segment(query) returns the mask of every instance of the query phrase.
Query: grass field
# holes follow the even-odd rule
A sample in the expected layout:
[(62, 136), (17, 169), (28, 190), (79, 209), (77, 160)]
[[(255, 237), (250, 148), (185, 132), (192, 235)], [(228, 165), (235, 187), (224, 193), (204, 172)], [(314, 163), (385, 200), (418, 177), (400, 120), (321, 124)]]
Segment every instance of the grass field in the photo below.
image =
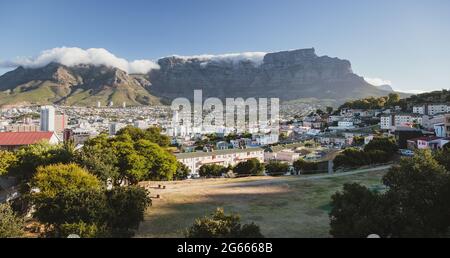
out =
[(344, 183), (357, 182), (367, 186), (376, 188), (381, 185), (381, 178), (386, 171), (375, 171), (364, 173), (328, 178), (320, 178), (314, 177), (298, 179), (298, 177), (275, 178), (267, 177), (232, 179), (222, 179), (200, 180), (165, 183), (167, 189), (156, 189), (159, 182), (148, 182), (147, 186), (156, 187), (150, 190), (152, 196), (161, 195), (161, 199), (153, 199), (153, 205), (146, 213), (145, 221), (141, 225), (136, 237), (183, 237), (184, 230), (191, 225), (196, 218), (209, 214), (214, 211), (216, 207), (223, 207), (226, 212), (236, 212), (240, 214), (244, 223), (252, 221), (260, 226), (263, 234), (267, 237), (329, 237), (329, 222), (328, 213), (330, 209), (330, 198), (336, 191), (341, 190)]

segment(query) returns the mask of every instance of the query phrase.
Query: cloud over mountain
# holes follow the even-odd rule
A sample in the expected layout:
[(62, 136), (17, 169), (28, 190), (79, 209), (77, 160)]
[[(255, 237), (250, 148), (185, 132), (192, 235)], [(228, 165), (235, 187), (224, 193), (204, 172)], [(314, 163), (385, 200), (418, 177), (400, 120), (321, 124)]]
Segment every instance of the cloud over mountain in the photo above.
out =
[(370, 78), (364, 77), (364, 80), (372, 85), (377, 86), (388, 85), (392, 85), (392, 82), (390, 80), (386, 80), (379, 78)]
[(95, 48), (83, 49), (75, 47), (61, 47), (42, 51), (38, 56), (30, 58), (17, 58), (11, 61), (4, 61), (0, 63), (0, 66), (5, 67), (15, 67), (22, 66), (26, 68), (36, 68), (43, 67), (53, 62), (62, 64), (68, 66), (74, 66), (82, 64), (89, 64), (98, 66), (100, 65), (104, 65), (118, 68), (129, 73), (146, 73), (153, 69), (159, 69), (159, 65), (149, 60), (138, 60), (130, 61), (116, 56), (105, 49), (101, 48)]
[(200, 61), (205, 63), (212, 62), (227, 62), (238, 63), (241, 61), (250, 61), (258, 65), (262, 64), (264, 57), (267, 53), (265, 52), (245, 52), (241, 53), (232, 53), (216, 55), (207, 55), (209, 54), (202, 55), (186, 56), (172, 55), (174, 57), (188, 61), (191, 60), (195, 60)]

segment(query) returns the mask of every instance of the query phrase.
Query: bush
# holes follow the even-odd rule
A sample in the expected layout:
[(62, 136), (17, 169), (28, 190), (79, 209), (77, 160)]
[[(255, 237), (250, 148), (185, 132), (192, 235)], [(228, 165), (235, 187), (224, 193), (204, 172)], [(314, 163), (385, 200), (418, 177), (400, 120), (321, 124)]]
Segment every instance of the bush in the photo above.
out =
[(238, 164), (233, 168), (233, 172), (240, 176), (260, 175), (264, 174), (264, 165), (257, 159), (251, 159), (244, 162), (242, 162)]
[(306, 161), (303, 159), (299, 159), (293, 163), (294, 168), (297, 173), (303, 173), (307, 172), (314, 171), (318, 170), (318, 163), (314, 162), (310, 162)]
[(206, 178), (215, 177), (221, 177), (222, 175), (223, 174), (228, 172), (227, 168), (223, 166), (215, 164), (211, 164), (209, 165), (202, 165), (199, 170), (199, 175), (202, 177), (208, 177)]
[(266, 168), (266, 172), (270, 175), (282, 175), (288, 172), (289, 168), (289, 164), (278, 161), (271, 161), (264, 167)]
[(223, 209), (219, 208), (209, 217), (207, 217), (196, 219), (193, 225), (189, 228), (185, 234), (187, 238), (262, 238), (265, 237), (261, 234), (259, 226), (253, 223), (241, 225), (239, 216), (235, 214), (226, 215)]
[(15, 214), (9, 204), (3, 203), (4, 204), (0, 204), (0, 238), (10, 238), (21, 237), (24, 233), (24, 222), (23, 218), (20, 217)]

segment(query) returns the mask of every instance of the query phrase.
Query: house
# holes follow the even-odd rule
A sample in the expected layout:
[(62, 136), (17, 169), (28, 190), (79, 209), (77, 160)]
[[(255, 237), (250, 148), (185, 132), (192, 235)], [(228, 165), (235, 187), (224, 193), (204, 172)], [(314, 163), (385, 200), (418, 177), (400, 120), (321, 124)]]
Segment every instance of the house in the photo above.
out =
[(199, 170), (201, 166), (205, 165), (214, 164), (221, 165), (225, 167), (234, 166), (241, 162), (244, 162), (251, 159), (257, 159), (263, 163), (264, 161), (264, 150), (261, 148), (249, 148), (245, 149), (233, 149), (221, 150), (209, 152), (196, 152), (175, 154), (177, 160), (187, 166), (191, 170), (190, 177), (198, 177)]
[(408, 140), (407, 143), (408, 149), (412, 150), (417, 149), (429, 149), (433, 150), (442, 149), (444, 145), (450, 142), (450, 138), (445, 138), (434, 136), (423, 136), (425, 137), (421, 137)]
[(9, 150), (15, 150), (21, 147), (38, 143), (39, 142), (46, 141), (52, 144), (59, 144), (60, 140), (57, 135), (53, 132), (2, 132), (0, 135), (0, 149)]
[(406, 149), (407, 147), (407, 141), (412, 139), (417, 138), (424, 136), (433, 136), (434, 134), (435, 133), (425, 131), (418, 129), (406, 127), (397, 127), (394, 132), (395, 138), (398, 145), (400, 149)]

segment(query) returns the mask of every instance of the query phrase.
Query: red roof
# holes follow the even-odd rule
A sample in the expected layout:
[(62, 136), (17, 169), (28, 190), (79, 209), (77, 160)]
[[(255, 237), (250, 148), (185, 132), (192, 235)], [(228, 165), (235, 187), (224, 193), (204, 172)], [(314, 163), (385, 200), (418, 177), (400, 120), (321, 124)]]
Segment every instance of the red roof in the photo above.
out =
[(0, 133), (0, 146), (14, 146), (29, 145), (34, 144), (43, 140), (50, 140), (54, 133), (55, 132), (4, 132)]

